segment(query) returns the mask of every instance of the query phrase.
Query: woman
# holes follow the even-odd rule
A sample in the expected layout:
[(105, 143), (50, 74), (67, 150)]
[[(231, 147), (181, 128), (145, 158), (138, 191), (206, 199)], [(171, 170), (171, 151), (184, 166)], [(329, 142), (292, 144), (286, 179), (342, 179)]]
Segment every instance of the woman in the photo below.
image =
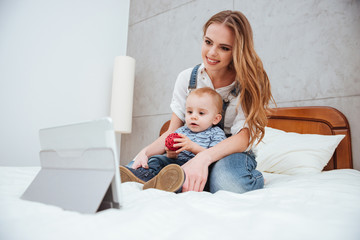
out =
[(148, 156), (165, 153), (164, 142), (166, 137), (184, 124), (185, 106), (185, 100), (191, 88), (211, 87), (215, 89), (222, 97), (227, 107), (224, 116), (224, 131), (229, 137), (213, 147), (201, 152), (182, 166), (186, 176), (182, 191), (203, 191), (206, 184), (206, 190), (213, 192), (224, 190), (240, 193), (261, 188), (265, 185), (262, 174), (256, 170), (256, 162), (250, 148), (256, 143), (257, 139), (261, 140), (264, 135), (264, 129), (267, 123), (266, 110), (272, 97), (269, 80), (260, 59), (254, 49), (252, 29), (246, 17), (238, 11), (223, 11), (216, 14), (207, 21), (203, 28), (204, 34), (201, 52), (203, 62), (195, 74), (196, 84), (189, 87), (189, 82), (193, 69), (188, 69), (180, 73), (175, 85), (171, 108), (173, 112), (169, 129), (161, 136), (151, 144), (143, 149), (137, 156), (132, 166), (134, 168), (147, 167)]

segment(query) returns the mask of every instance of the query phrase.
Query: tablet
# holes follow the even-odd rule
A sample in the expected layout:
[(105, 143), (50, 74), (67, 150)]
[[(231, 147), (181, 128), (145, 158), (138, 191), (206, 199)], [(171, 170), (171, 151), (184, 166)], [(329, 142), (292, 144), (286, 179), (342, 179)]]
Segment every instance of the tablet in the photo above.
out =
[(119, 146), (117, 146), (115, 134), (111, 118), (103, 118), (101, 119), (55, 127), (43, 129), (39, 130), (39, 134), (41, 149), (40, 154), (41, 170), (21, 197), (24, 199), (58, 206), (64, 209), (78, 211), (84, 213), (93, 213), (110, 207), (115, 208), (119, 208), (121, 204), (119, 164)]

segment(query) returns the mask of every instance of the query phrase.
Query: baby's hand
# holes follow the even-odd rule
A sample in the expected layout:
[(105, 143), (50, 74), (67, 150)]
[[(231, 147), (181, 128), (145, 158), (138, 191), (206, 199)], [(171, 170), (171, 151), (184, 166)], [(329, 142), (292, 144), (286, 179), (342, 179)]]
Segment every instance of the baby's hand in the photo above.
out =
[(197, 146), (197, 144), (190, 140), (187, 136), (183, 134), (179, 134), (180, 138), (178, 138), (174, 139), (175, 144), (173, 146), (179, 149), (175, 151), (177, 152), (175, 153), (179, 153), (185, 150), (192, 152), (194, 152), (194, 150)]
[(169, 134), (165, 140), (165, 146), (168, 150), (173, 151), (175, 151), (179, 149), (179, 147), (175, 147), (174, 144), (176, 143), (175, 140), (176, 138), (180, 138), (180, 135), (177, 133), (172, 133), (170, 134)]
[(169, 150), (166, 146), (165, 148), (167, 155), (167, 157), (170, 158), (176, 159), (178, 157), (178, 153), (176, 153), (176, 151)]
[(148, 168), (148, 158), (145, 153), (145, 150), (142, 150), (136, 157), (136, 158), (132, 166), (133, 169), (136, 169), (140, 167), (147, 168)]

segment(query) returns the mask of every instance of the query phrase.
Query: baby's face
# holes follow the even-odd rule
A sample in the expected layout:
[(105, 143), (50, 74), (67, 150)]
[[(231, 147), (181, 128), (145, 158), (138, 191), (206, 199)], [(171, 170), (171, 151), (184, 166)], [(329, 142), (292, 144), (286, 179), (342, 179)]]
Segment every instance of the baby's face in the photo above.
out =
[[(191, 131), (196, 132), (200, 132), (205, 130), (211, 126), (216, 124), (221, 120), (221, 115), (219, 114), (212, 97), (208, 95), (199, 96), (195, 94), (188, 96), (186, 103), (186, 107), (185, 120), (186, 124)], [(220, 115), (220, 119), (219, 120), (219, 115)]]

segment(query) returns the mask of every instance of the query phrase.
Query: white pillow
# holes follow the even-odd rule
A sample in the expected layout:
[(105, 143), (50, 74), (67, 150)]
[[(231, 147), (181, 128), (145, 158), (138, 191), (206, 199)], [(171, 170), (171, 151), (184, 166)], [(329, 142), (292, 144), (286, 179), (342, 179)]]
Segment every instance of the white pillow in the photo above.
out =
[(293, 175), (315, 173), (321, 172), (331, 158), (336, 148), (345, 135), (330, 135), (304, 134), (292, 133), (268, 127), (265, 127), (265, 135), (262, 141), (256, 146), (253, 149), (256, 156), (257, 168), (260, 171), (283, 174)]

